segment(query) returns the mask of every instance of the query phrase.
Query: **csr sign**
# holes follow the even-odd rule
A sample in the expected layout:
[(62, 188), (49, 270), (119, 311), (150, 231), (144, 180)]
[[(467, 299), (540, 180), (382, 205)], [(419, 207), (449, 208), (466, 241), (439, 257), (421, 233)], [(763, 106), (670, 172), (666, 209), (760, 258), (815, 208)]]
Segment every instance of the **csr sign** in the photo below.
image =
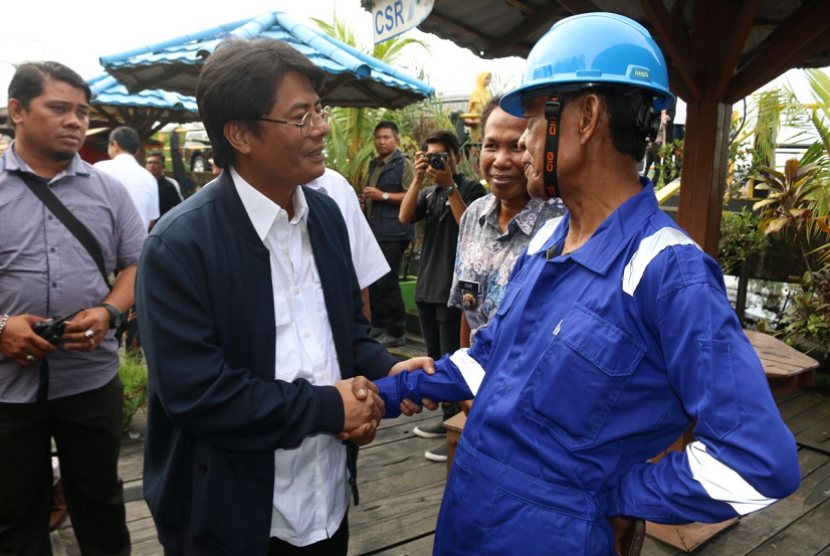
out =
[(372, 9), (374, 40), (375, 44), (379, 43), (399, 35), (416, 27), (427, 18), (433, 7), (435, 0), (373, 0)]

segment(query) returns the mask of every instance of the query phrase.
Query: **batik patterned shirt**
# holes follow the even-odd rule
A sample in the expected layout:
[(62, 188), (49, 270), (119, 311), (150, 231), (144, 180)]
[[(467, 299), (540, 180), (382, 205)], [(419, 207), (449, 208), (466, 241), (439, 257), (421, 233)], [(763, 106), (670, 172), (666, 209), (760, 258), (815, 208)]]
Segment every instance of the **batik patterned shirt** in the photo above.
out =
[(516, 260), (528, 243), (536, 230), (549, 220), (563, 215), (566, 209), (559, 199), (544, 200), (533, 199), (509, 222), (506, 232), (502, 232), (498, 222), (500, 202), (493, 194), (488, 194), (468, 206), (461, 220), (453, 281), (447, 306), (463, 309), (473, 337), (477, 330), (487, 324), (501, 302), (510, 275)]

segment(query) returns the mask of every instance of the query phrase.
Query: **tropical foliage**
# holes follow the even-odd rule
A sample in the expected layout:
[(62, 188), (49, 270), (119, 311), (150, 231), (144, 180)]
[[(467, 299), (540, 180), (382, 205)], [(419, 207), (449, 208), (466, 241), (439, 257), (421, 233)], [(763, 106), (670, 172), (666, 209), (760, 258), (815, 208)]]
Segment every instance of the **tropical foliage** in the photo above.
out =
[(147, 371), (140, 356), (128, 356), (122, 356), (120, 367), (118, 373), (124, 388), (124, 403), (122, 419), (122, 432), (126, 433), (129, 432), (130, 425), (134, 416), (138, 410), (146, 406), (148, 395), (147, 389), (148, 381)]
[[(772, 164), (767, 164), (760, 173), (760, 184), (755, 188), (769, 193), (767, 198), (756, 203), (754, 209), (761, 210), (759, 229), (768, 235), (784, 236), (807, 269), (802, 276), (792, 278), (797, 285), (797, 290), (783, 317), (777, 334), (790, 341), (809, 340), (823, 346), (830, 344), (830, 222), (830, 103), (830, 76), (818, 70), (806, 70), (806, 75), (816, 102), (808, 107), (798, 103), (793, 92), (786, 89), (762, 97), (759, 106), (759, 119), (769, 131), (777, 129), (776, 118), (817, 138), (800, 160), (792, 159), (787, 161), (782, 172), (777, 171)], [(774, 161), (774, 140), (757, 141), (760, 158), (766, 162)]]

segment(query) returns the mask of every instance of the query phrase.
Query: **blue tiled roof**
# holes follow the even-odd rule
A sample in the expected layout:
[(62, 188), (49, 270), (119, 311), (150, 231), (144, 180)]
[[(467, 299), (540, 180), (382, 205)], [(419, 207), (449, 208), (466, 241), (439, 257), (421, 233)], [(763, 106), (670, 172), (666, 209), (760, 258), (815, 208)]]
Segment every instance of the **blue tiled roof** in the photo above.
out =
[(130, 94), (125, 86), (119, 83), (114, 77), (105, 74), (98, 77), (88, 80), (93, 96), (93, 104), (112, 106), (137, 107), (146, 107), (194, 113), (198, 115), (198, 107), (194, 97), (163, 90), (144, 90), (135, 94)]
[(200, 67), (222, 40), (232, 36), (243, 38), (266, 37), (285, 41), (306, 56), (327, 74), (327, 84), (347, 73), (355, 78), (340, 84), (322, 95), (324, 103), (342, 106), (382, 106), (396, 108), (432, 95), (435, 91), (433, 87), (354, 48), (316, 29), (296, 21), (283, 12), (268, 12), (257, 17), (219, 26), (159, 43), (100, 58), (101, 64), (133, 93), (146, 87), (161, 88), (193, 95)]

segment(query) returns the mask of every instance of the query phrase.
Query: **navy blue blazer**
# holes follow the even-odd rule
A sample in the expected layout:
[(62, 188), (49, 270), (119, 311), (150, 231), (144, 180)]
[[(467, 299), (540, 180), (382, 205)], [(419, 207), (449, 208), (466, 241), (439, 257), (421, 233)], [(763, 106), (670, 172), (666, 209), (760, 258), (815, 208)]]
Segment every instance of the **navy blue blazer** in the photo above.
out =
[[(189, 554), (266, 554), (270, 532), (274, 475), (274, 449), (296, 447), (308, 434), (341, 432), (345, 420), (341, 397), (333, 386), (314, 386), (301, 378), (292, 383), (275, 380), (275, 312), (268, 250), (258, 237), (227, 171), (218, 180), (166, 214), (146, 241), (139, 265), (136, 290), (141, 338), (149, 369), (149, 398), (144, 473), (144, 495), (156, 523), (161, 544), (172, 551)], [(309, 208), (308, 231), (321, 282), (342, 377), (365, 376), (373, 380), (385, 376), (397, 360), (368, 336), (369, 324), (363, 316), (360, 290), (351, 260), (347, 229), (336, 203), (322, 193), (303, 188)], [(357, 504), (355, 483), (357, 447), (348, 442), (350, 479)]]

